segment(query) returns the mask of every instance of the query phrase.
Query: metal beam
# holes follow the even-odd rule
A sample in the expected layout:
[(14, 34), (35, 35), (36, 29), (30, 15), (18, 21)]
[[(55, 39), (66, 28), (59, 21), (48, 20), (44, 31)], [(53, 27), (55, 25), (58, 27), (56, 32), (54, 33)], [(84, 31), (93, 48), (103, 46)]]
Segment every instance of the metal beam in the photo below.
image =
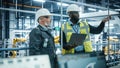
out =
[[(100, 12), (93, 12), (80, 14), (80, 17), (83, 18), (93, 17), (106, 16), (108, 15), (108, 11), (102, 11)], [(14, 11), (20, 12), (29, 13), (35, 14), (37, 12), (35, 11), (22, 10), (16, 9), (4, 8), (0, 8), (0, 10)], [(113, 11), (109, 11), (110, 15), (115, 15), (119, 14), (119, 12)], [(62, 14), (53, 14), (53, 16), (62, 16), (60, 15)], [(62, 15), (63, 17), (68, 17), (68, 15)]]
[[(100, 12), (96, 12), (86, 13), (80, 14), (80, 17), (83, 18), (96, 17), (103, 16), (107, 16), (108, 15), (108, 11), (102, 11)], [(109, 15), (115, 15), (119, 14), (119, 12), (111, 11), (109, 11)]]
[(31, 48), (28, 47), (25, 47), (21, 48), (0, 48), (0, 51), (6, 51), (17, 50), (26, 50)]
[(83, 6), (91, 7), (101, 9), (105, 10), (106, 9), (108, 8), (98, 6), (85, 3), (72, 1), (63, 0), (62, 2), (65, 3), (77, 4)]
[(1, 10), (14, 11), (19, 12), (30, 13), (35, 14), (37, 12), (33, 11), (21, 10), (17, 9), (7, 8), (0, 8), (0, 10)]
[(10, 3), (4, 2), (4, 4), (7, 4), (11, 6), (17, 6), (29, 8), (33, 8), (36, 9), (34, 8), (39, 9), (43, 7), (33, 6), (32, 6), (21, 4), (17, 4), (17, 5), (13, 3)]

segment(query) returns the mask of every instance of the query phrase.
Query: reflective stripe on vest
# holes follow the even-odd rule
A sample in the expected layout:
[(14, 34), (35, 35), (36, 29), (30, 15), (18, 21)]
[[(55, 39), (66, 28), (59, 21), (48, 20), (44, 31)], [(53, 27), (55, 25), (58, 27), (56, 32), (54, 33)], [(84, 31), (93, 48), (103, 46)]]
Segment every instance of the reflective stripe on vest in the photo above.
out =
[[(89, 26), (87, 23), (88, 22), (80, 22), (80, 33), (83, 34), (87, 34), (86, 38), (83, 44), (84, 46), (85, 52), (92, 52), (92, 45), (90, 40), (89, 31), (90, 31)], [(68, 23), (67, 23), (62, 26), (64, 26), (63, 31), (64, 31), (66, 36), (67, 42), (69, 42), (72, 32), (73, 32), (72, 29), (71, 25)], [(74, 50), (75, 49), (70, 49), (72, 50)], [(68, 52), (70, 53), (70, 50)], [(65, 53), (67, 52), (66, 50)], [(71, 51), (71, 53), (72, 52), (74, 51)]]

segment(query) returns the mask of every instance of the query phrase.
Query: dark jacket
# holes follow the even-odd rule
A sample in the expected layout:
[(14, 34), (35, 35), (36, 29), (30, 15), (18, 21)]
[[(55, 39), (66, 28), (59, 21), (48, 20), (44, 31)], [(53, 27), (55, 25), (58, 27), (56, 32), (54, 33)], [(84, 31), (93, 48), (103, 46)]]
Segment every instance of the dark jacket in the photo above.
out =
[[(32, 55), (41, 55), (48, 54), (49, 55), (52, 66), (52, 68), (54, 68), (53, 63), (54, 65), (55, 55), (56, 57), (55, 53), (55, 49), (54, 40), (53, 36), (52, 36), (50, 31), (49, 30), (45, 30), (42, 26), (39, 25), (31, 31), (29, 35), (29, 48), (30, 46), (29, 54)], [(45, 43), (46, 45), (45, 40), (46, 39), (48, 39), (47, 44), (47, 46), (44, 46)]]

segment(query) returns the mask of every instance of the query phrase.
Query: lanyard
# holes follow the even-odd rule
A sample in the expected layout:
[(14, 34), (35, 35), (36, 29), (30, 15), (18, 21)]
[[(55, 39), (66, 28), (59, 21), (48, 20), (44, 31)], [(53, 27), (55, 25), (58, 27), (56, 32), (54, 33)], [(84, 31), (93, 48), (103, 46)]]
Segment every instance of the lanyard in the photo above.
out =
[(78, 25), (72, 25), (72, 27), (75, 33), (79, 33), (79, 29)]

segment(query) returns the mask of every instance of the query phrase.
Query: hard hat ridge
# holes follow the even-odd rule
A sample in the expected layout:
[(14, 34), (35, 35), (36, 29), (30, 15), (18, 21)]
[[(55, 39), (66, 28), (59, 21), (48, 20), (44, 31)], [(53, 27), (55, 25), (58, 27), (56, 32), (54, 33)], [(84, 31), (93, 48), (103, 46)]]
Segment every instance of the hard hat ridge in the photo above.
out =
[(51, 16), (52, 15), (49, 11), (49, 10), (45, 8), (42, 8), (38, 10), (35, 15), (37, 16), (35, 16), (36, 20), (40, 17), (43, 16)]
[(68, 7), (66, 11), (67, 13), (71, 11), (78, 11), (79, 13), (80, 9), (79, 6), (76, 5), (76, 4), (72, 4), (69, 6)]

